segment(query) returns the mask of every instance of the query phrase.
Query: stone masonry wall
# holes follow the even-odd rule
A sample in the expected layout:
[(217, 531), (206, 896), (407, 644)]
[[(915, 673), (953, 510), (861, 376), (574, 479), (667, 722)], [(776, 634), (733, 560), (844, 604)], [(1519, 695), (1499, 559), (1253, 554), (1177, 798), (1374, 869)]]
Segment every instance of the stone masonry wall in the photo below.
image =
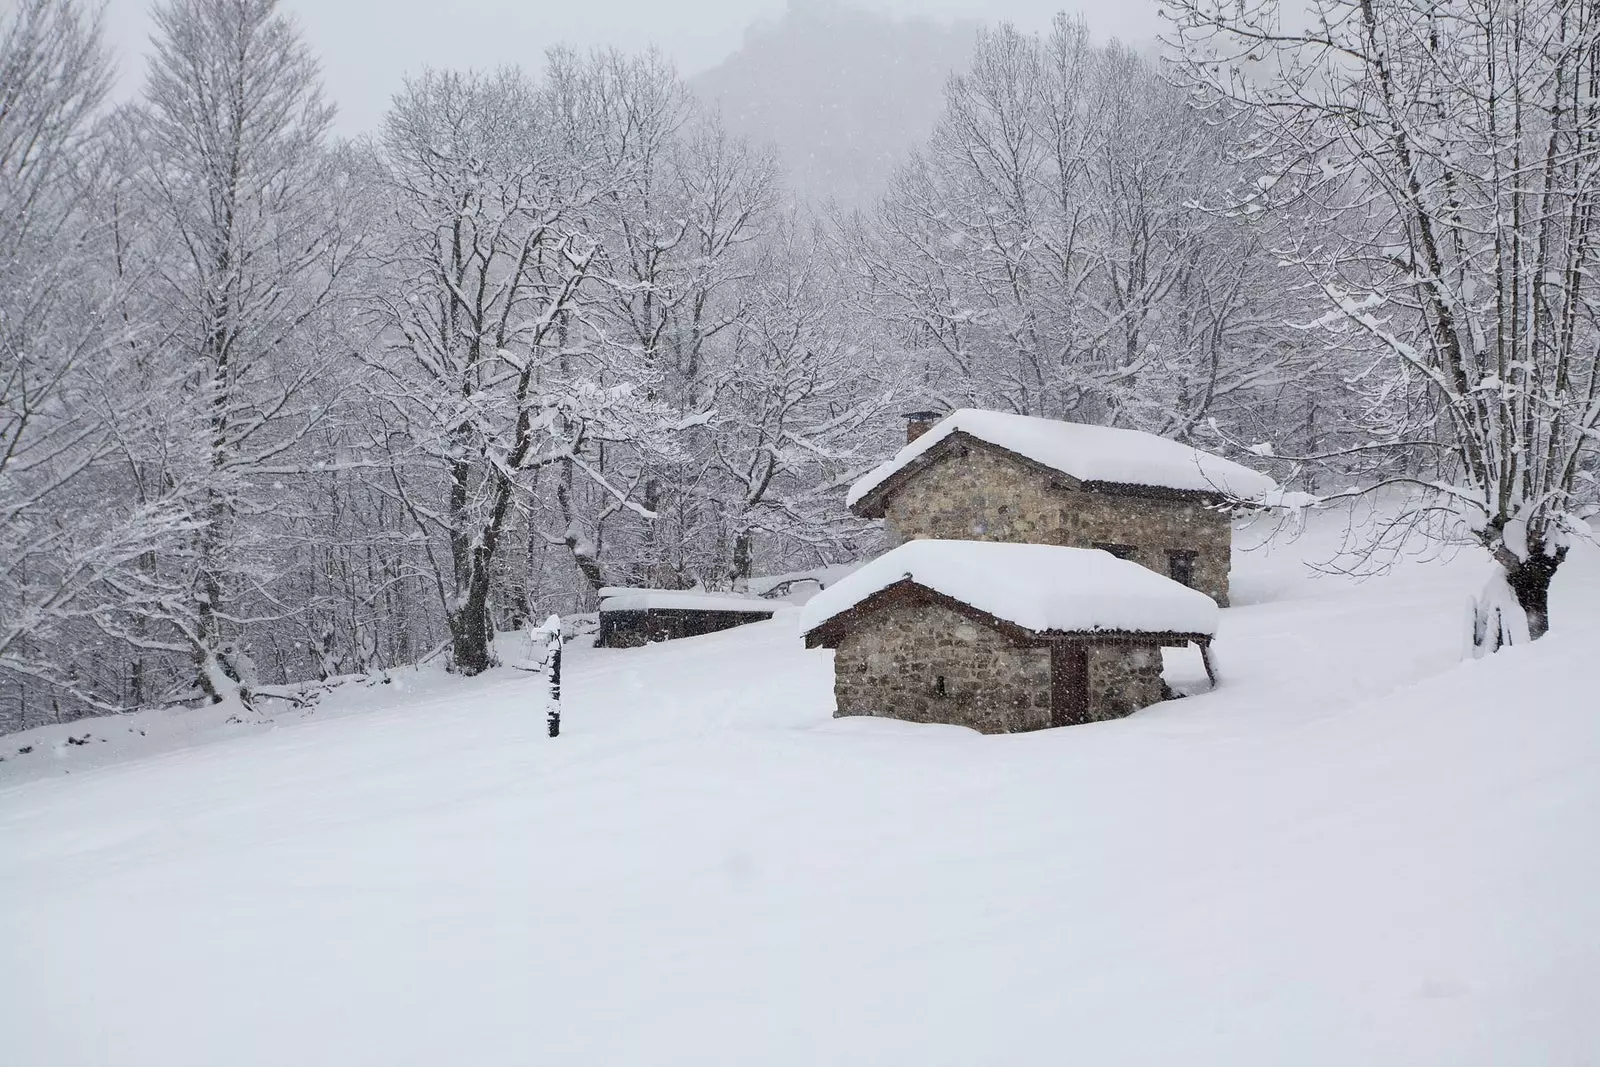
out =
[[(1050, 726), (1050, 656), (1048, 648), (1018, 648), (1000, 633), (938, 604), (896, 602), (855, 622), (835, 651), (836, 716), (863, 715), (966, 726), (985, 733), (1021, 732)], [(937, 679), (944, 677), (944, 696), (937, 692)]]
[(1127, 645), (1090, 646), (1088, 651), (1089, 699), (1089, 718), (1094, 721), (1119, 718), (1165, 699), (1166, 694), (1161, 675), (1162, 659), (1159, 648)]
[(1192, 585), (1227, 606), (1232, 529), (1227, 515), (1192, 502), (1055, 488), (1047, 475), (996, 452), (976, 447), (944, 457), (908, 480), (885, 504), (886, 533), (890, 548), (911, 539), (938, 538), (1036, 543), (1091, 548), (1098, 542), (1131, 545), (1135, 551), (1129, 558), (1161, 574), (1169, 574), (1167, 549), (1195, 551)]

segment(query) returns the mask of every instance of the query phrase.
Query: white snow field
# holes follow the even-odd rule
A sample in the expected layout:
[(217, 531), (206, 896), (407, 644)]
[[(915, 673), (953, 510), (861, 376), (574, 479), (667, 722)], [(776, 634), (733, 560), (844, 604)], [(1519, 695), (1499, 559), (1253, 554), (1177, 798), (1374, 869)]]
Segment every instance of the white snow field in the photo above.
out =
[(831, 716), (829, 652), (802, 650), (792, 609), (765, 623), (644, 649), (572, 651), (562, 738), (545, 738), (536, 676), (505, 669), (468, 682), (424, 671), (256, 726), (157, 715), (73, 724), (0, 740), (0, 1059), (9, 1067), (244, 1065), (1174, 1065), (1581, 1065), (1600, 1061), (1600, 559), (1582, 547), (1558, 579), (1550, 638), (1479, 661), (1461, 661), (1461, 615), (1482, 577), (1477, 562), (1415, 563), (1363, 584), (1304, 573), (1325, 543), (1309, 539), (1236, 561), (1236, 606), (1222, 613), (1216, 648), (1223, 687), (1109, 723), (1013, 736)]

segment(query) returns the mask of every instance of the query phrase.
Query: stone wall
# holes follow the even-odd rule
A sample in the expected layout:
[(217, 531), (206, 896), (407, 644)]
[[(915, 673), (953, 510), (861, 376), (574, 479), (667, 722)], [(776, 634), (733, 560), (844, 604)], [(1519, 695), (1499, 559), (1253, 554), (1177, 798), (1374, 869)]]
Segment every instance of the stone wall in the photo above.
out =
[(890, 548), (911, 539), (938, 538), (1036, 543), (1091, 548), (1100, 542), (1127, 545), (1135, 550), (1127, 557), (1159, 573), (1170, 574), (1168, 550), (1194, 551), (1192, 585), (1227, 606), (1232, 528), (1227, 514), (1187, 501), (1073, 490), (1059, 484), (1066, 476), (1055, 478), (1002, 454), (976, 446), (947, 455), (913, 476), (885, 502), (886, 535)]
[[(1051, 653), (1048, 645), (1019, 646), (997, 631), (939, 604), (898, 600), (854, 621), (834, 652), (836, 716), (863, 715), (966, 726), (985, 733), (1022, 732), (1052, 726)], [(1088, 695), (1086, 721), (1113, 720), (1165, 699), (1160, 648), (1117, 643), (1091, 646), (1087, 649)]]
[(599, 611), (596, 647), (611, 648), (625, 648), (640, 647), (650, 643), (703, 635), (751, 623), (765, 621), (772, 617), (771, 612), (736, 612), (689, 609), (651, 609)]
[(1117, 644), (1092, 646), (1088, 649), (1089, 701), (1089, 717), (1092, 722), (1119, 718), (1166, 699), (1166, 691), (1162, 678), (1162, 659), (1160, 648)]
[[(835, 692), (838, 716), (863, 715), (966, 726), (987, 733), (1020, 732), (1050, 726), (1050, 655), (1047, 647), (1018, 647), (1002, 634), (943, 606), (929, 603), (896, 602), (853, 623), (835, 651)], [(943, 695), (939, 691), (939, 678), (943, 678)]]

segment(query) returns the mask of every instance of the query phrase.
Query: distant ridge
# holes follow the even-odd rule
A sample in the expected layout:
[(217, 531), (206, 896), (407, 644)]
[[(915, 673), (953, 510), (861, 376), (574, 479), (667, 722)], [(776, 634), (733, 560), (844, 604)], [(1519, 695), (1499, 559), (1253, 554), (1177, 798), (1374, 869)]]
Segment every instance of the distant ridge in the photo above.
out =
[(708, 103), (721, 109), (728, 130), (777, 147), (795, 195), (813, 201), (835, 200), (845, 207), (864, 206), (883, 193), (895, 166), (930, 133), (943, 107), (943, 87), (950, 74), (967, 68), (979, 23), (949, 23), (921, 17), (901, 18), (862, 10), (833, 0), (790, 0), (788, 10), (777, 20), (764, 20), (748, 29), (741, 47), (718, 65), (690, 79), (691, 87)]

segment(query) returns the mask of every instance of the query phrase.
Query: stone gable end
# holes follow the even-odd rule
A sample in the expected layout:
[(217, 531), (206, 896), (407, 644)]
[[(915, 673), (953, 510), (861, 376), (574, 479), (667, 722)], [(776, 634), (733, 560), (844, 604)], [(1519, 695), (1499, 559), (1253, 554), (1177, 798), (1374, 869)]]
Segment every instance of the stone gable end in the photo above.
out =
[(925, 538), (1033, 543), (1092, 549), (1104, 543), (1129, 547), (1126, 557), (1164, 575), (1172, 575), (1169, 552), (1193, 552), (1191, 585), (1226, 607), (1228, 600), (1228, 574), (1231, 561), (1231, 525), (1227, 514), (1192, 501), (1073, 489), (1066, 475), (1052, 476), (1002, 452), (977, 445), (958, 445), (911, 476), (885, 500), (884, 513), (888, 546)]
[(985, 733), (1021, 732), (1050, 726), (1050, 651), (1044, 647), (1019, 647), (997, 631), (939, 604), (898, 601), (854, 619), (834, 652), (836, 715), (860, 715), (967, 726)]

